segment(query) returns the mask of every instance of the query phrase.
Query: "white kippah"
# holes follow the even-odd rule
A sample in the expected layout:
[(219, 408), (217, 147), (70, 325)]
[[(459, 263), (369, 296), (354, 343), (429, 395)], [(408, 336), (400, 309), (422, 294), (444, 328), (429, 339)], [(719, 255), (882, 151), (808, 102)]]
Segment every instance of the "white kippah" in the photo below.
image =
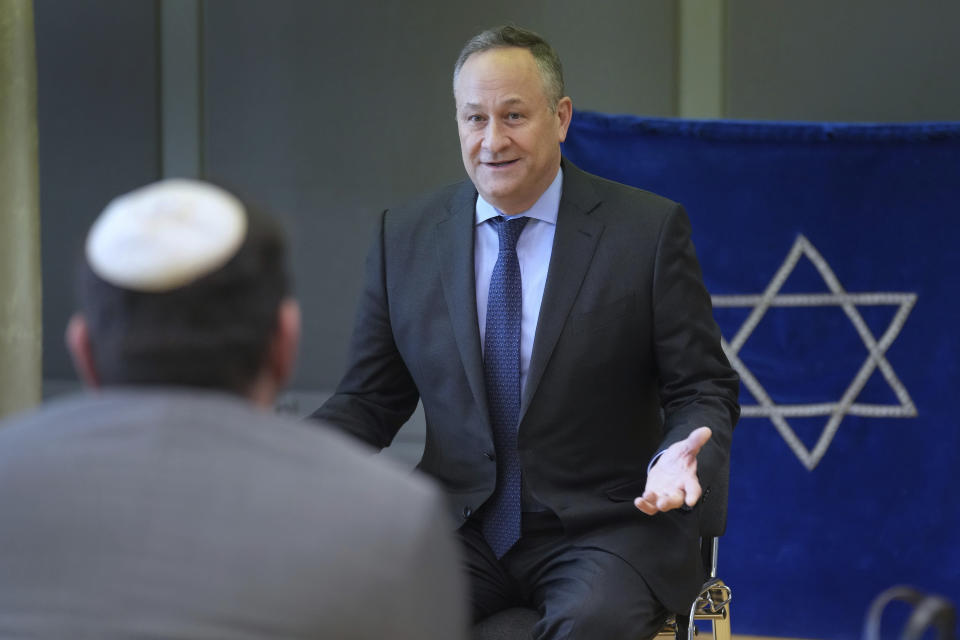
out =
[(102, 279), (116, 286), (141, 292), (164, 292), (186, 285), (216, 270), (226, 264), (238, 251), (247, 233), (247, 215), (241, 202), (228, 192), (209, 184), (193, 180), (175, 179), (151, 184), (114, 199), (93, 224), (86, 241), (86, 258), (92, 270)]

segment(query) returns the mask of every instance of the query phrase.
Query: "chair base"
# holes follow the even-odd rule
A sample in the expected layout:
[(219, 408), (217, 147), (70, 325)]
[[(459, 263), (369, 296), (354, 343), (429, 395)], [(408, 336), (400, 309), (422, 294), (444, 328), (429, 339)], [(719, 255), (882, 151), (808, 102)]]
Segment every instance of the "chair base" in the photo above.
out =
[(655, 637), (662, 640), (672, 639), (679, 640), (685, 640), (689, 634), (689, 620), (682, 616), (671, 615), (667, 620), (661, 630)]

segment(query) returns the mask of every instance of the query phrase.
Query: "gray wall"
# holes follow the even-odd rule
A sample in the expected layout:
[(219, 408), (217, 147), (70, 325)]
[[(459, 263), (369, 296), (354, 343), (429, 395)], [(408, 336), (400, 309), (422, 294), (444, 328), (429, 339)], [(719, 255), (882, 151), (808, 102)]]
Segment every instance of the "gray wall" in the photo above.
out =
[[(464, 40), (484, 26), (511, 21), (537, 29), (553, 42), (564, 59), (568, 88), (576, 108), (659, 116), (677, 115), (678, 4), (676, 0), (532, 0), (522, 3), (491, 0), (482, 4), (432, 0), (402, 2), (209, 0), (193, 6), (192, 0), (35, 0), (38, 58), (42, 239), (44, 279), (44, 368), (48, 395), (74, 377), (62, 341), (62, 329), (72, 308), (71, 271), (85, 228), (113, 195), (162, 176), (165, 156), (184, 149), (162, 148), (184, 132), (183, 116), (195, 109), (200, 132), (194, 152), (203, 174), (232, 186), (280, 214), (291, 233), (294, 272), (307, 326), (296, 389), (332, 389), (342, 369), (370, 231), (377, 212), (414, 194), (462, 177), (450, 89), (451, 64)], [(960, 119), (960, 87), (952, 68), (960, 57), (960, 2), (903, 3), (896, 0), (811, 0), (726, 0), (721, 22), (724, 117), (761, 119), (899, 121)], [(197, 95), (161, 95), (161, 45), (199, 49), (192, 72), (198, 79)], [(174, 4), (195, 8), (193, 31), (161, 23), (161, 12)]]
[(39, 0), (34, 3), (36, 28), (42, 269), (43, 273), (43, 361), (46, 395), (57, 381), (74, 379), (63, 341), (63, 330), (73, 307), (73, 273), (82, 237), (94, 218), (113, 196), (160, 177), (157, 30), (155, 2), (111, 0), (86, 0), (75, 2)]
[(955, 0), (926, 0), (920, 3), (891, 0), (728, 0), (726, 35), (725, 117), (751, 119), (851, 121), (943, 121), (960, 119), (960, 3)]

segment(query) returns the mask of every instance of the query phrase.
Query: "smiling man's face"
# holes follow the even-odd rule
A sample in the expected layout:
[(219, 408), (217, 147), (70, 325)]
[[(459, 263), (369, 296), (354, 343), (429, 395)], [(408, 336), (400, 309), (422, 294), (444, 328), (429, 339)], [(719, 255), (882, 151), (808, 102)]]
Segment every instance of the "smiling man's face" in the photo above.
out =
[(533, 205), (555, 178), (560, 165), (560, 144), (565, 138), (572, 111), (572, 105), (569, 97), (563, 97), (553, 110), (548, 102), (543, 81), (533, 56), (527, 49), (511, 47), (490, 49), (471, 55), (462, 66), (454, 84), (458, 126), (463, 162), (468, 175), (485, 200), (507, 215), (522, 213)]

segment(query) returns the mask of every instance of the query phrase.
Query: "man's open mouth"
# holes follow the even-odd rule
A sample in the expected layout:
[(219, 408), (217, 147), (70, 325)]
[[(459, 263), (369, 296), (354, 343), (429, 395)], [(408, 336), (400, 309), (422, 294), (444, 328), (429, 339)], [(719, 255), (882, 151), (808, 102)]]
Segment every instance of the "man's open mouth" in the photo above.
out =
[(516, 163), (517, 159), (504, 161), (496, 162), (489, 162), (483, 163), (488, 166), (496, 168), (507, 166)]

